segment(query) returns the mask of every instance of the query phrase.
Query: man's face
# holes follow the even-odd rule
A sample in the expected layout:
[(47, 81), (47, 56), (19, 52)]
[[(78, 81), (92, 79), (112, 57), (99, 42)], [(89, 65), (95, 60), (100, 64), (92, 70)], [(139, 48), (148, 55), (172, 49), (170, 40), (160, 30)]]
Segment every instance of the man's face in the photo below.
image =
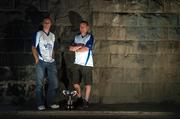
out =
[(89, 28), (89, 26), (87, 24), (83, 23), (81, 23), (80, 26), (80, 33), (84, 34), (88, 32)]
[(43, 24), (42, 24), (44, 29), (50, 29), (51, 25), (51, 20), (49, 19), (44, 19)]

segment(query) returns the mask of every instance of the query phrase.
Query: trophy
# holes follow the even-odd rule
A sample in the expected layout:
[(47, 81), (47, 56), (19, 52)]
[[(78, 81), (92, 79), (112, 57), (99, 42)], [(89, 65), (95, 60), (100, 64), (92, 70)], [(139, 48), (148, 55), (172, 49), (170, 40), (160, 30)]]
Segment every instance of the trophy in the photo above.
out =
[(67, 100), (66, 105), (66, 109), (70, 110), (74, 109), (74, 105), (73, 104), (74, 102), (73, 97), (77, 95), (77, 91), (69, 90), (63, 90), (63, 94), (64, 94)]

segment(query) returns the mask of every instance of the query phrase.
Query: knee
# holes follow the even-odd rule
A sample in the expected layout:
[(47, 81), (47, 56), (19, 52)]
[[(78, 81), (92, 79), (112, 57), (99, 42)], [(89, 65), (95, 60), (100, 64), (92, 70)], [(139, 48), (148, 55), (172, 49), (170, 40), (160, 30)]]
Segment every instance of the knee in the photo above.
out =
[(58, 81), (52, 81), (54, 82), (49, 82), (48, 84), (49, 90), (59, 89), (58, 88)]

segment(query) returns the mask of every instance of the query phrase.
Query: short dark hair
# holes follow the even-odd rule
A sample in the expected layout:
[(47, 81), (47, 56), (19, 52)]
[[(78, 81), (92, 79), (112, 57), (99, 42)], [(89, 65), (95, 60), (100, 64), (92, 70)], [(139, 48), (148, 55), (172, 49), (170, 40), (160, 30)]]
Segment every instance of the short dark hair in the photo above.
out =
[(80, 22), (80, 24), (86, 24), (88, 27), (89, 25), (88, 21), (83, 20), (83, 21)]
[(42, 21), (43, 22), (46, 20), (50, 20), (50, 21), (52, 25), (52, 19), (49, 17), (44, 17)]

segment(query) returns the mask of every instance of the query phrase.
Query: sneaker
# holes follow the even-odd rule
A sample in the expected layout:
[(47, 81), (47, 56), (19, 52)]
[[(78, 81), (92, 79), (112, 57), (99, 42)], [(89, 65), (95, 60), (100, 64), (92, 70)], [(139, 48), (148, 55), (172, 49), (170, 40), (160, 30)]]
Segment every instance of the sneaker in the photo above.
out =
[(60, 106), (56, 104), (54, 104), (49, 107), (52, 109), (58, 109)]
[(82, 97), (79, 97), (76, 101), (77, 105), (83, 105), (84, 102)]
[(83, 107), (86, 108), (88, 108), (89, 104), (89, 102), (84, 99), (83, 101), (84, 101)]
[(45, 110), (45, 106), (38, 106), (38, 110), (40, 111)]
[(81, 97), (80, 97), (76, 100), (75, 104), (75, 108), (80, 109), (82, 109), (84, 104), (83, 98)]

